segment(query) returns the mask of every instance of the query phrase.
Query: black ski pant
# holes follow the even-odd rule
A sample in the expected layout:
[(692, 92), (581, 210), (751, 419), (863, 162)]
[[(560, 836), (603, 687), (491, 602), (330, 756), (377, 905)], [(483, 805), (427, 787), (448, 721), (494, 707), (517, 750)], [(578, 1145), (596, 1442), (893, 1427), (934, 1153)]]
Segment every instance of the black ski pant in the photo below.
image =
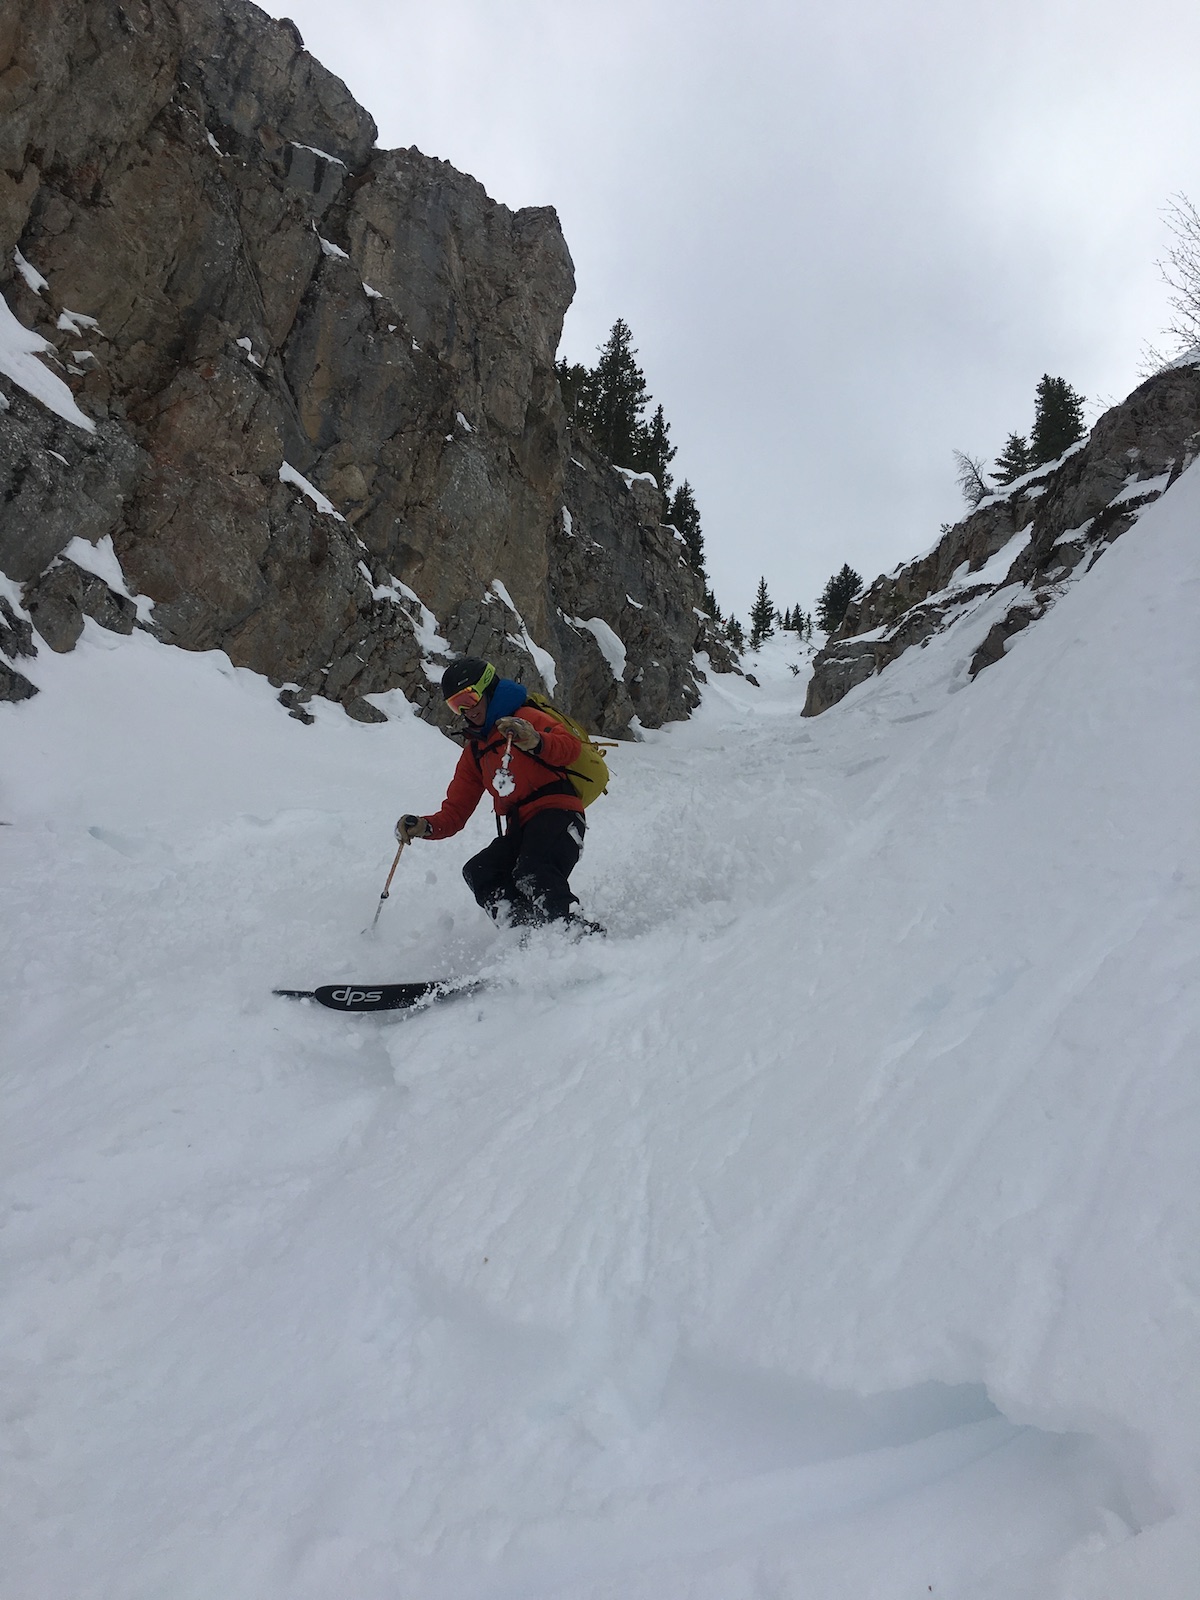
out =
[(576, 899), (567, 881), (582, 852), (586, 824), (582, 812), (556, 807), (538, 812), (524, 824), (510, 824), (506, 832), (464, 865), (463, 876), (479, 905), (499, 920), (504, 912), (513, 924), (538, 924), (567, 918)]

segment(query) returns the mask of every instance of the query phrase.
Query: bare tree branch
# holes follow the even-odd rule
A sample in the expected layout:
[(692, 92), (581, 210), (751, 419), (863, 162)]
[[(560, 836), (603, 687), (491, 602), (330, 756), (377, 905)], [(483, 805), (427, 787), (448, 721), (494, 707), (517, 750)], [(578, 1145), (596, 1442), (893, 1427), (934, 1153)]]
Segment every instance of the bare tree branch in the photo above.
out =
[(956, 448), (952, 453), (956, 464), (956, 481), (968, 505), (974, 510), (984, 498), (994, 492), (984, 474), (984, 464), (982, 460), (975, 458)]
[(1181, 193), (1171, 197), (1164, 213), (1167, 226), (1174, 239), (1174, 244), (1156, 264), (1163, 280), (1173, 292), (1169, 303), (1175, 315), (1165, 331), (1177, 344), (1176, 357), (1200, 344), (1200, 214), (1187, 196)]

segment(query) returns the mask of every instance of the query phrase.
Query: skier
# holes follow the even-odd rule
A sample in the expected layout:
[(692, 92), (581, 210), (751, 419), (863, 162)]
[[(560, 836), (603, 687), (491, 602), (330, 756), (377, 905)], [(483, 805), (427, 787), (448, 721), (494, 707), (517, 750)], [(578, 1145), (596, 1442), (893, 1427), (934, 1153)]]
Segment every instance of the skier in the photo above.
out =
[(578, 899), (570, 890), (568, 879), (582, 852), (586, 827), (583, 802), (566, 771), (579, 756), (582, 742), (555, 717), (528, 702), (524, 686), (496, 675), (494, 665), (476, 657), (454, 662), (443, 674), (440, 690), (449, 708), (464, 718), (466, 743), (439, 811), (429, 816), (404, 814), (396, 824), (396, 837), (403, 845), (417, 838), (440, 840), (459, 833), (473, 813), (486, 789), (492, 796), (499, 837), (465, 864), (462, 874), (477, 901), (494, 919), (517, 925), (565, 923), (586, 934), (604, 930), (571, 911)]

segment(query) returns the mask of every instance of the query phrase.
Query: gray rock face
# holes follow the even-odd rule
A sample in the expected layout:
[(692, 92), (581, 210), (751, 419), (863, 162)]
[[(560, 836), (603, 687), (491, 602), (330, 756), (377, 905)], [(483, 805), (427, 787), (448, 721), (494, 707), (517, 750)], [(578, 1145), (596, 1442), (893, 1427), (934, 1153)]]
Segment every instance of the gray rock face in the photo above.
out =
[(0, 701), (18, 701), (30, 698), (38, 692), (34, 685), (11, 665), (11, 661), (34, 656), (36, 651), (32, 638), (32, 627), (28, 621), (18, 616), (7, 599), (0, 595)]
[[(1087, 441), (1059, 461), (1033, 472), (987, 500), (967, 518), (950, 528), (928, 555), (876, 580), (848, 610), (842, 626), (815, 658), (804, 714), (818, 715), (914, 644), (921, 644), (987, 595), (1011, 586), (1013, 597), (1003, 619), (993, 626), (971, 663), (971, 677), (1002, 658), (1008, 639), (1043, 615), (1077, 567), (1093, 564), (1107, 546), (1132, 527), (1141, 508), (1157, 499), (1200, 453), (1200, 366), (1183, 366), (1156, 374), (1098, 420)], [(1028, 538), (1001, 574), (973, 584), (970, 579), (1019, 534), (1028, 531)]]
[[(667, 719), (694, 708), (699, 698), (693, 652), (706, 655), (716, 672), (738, 670), (703, 613), (704, 584), (684, 558), (684, 544), (674, 530), (661, 524), (661, 498), (652, 480), (632, 478), (614, 469), (583, 435), (572, 439), (565, 494), (567, 512), (558, 524), (553, 545), (552, 582), (557, 608), (556, 637), (564, 659), (571, 662), (581, 702), (599, 730), (619, 734), (635, 714), (643, 726), (659, 726)], [(625, 652), (625, 669), (617, 676), (620, 658), (609, 632)], [(686, 655), (674, 646), (680, 638), (692, 640)]]
[[(296, 714), (314, 693), (335, 699), (363, 721), (382, 717), (367, 697), (398, 687), (434, 716), (428, 670), (456, 651), (485, 654), (535, 687), (550, 687), (583, 720), (615, 733), (685, 715), (696, 699), (695, 649), (708, 649), (698, 583), (660, 519), (660, 497), (624, 483), (570, 436), (552, 364), (575, 279), (554, 211), (499, 206), (475, 180), (415, 150), (377, 151), (373, 120), (304, 48), (295, 29), (241, 0), (0, 0), (0, 289), (18, 319), (54, 345), (60, 374), (97, 430), (87, 435), (0, 377), (0, 571), (23, 584), (28, 615), (51, 648), (70, 648), (86, 614), (124, 627), (128, 612), (54, 562), (72, 538), (111, 539), (131, 589), (154, 600), (153, 627), (167, 643), (222, 650), (283, 688)], [(596, 633), (564, 619), (602, 620), (625, 646), (625, 665), (616, 677)], [(565, 530), (573, 503), (586, 530), (588, 556)], [(13, 256), (16, 249), (48, 282), (32, 287)], [(713, 644), (711, 665), (731, 665)]]
[(85, 571), (69, 560), (61, 559), (52, 564), (34, 583), (25, 587), (25, 598), (33, 628), (52, 650), (63, 654), (73, 649), (83, 631), (84, 619), (89, 616), (111, 632), (132, 634), (136, 621), (136, 606), (127, 598), (116, 594), (96, 575)]

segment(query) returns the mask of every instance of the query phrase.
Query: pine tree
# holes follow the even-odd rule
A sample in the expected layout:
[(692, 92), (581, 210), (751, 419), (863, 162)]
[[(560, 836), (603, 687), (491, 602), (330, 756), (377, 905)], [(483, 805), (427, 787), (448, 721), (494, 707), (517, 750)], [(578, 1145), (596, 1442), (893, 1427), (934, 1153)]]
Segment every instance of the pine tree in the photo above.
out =
[(758, 649), (766, 639), (774, 635), (775, 608), (770, 598), (764, 576), (759, 583), (755, 601), (751, 609), (750, 616), (751, 629), (749, 643), (752, 650)]
[(572, 425), (579, 419), (580, 408), (583, 402), (588, 378), (588, 369), (580, 363), (571, 364), (562, 359), (554, 364), (565, 409)]
[(863, 579), (845, 563), (841, 570), (829, 579), (817, 603), (817, 621), (825, 634), (832, 635), (840, 626), (851, 602), (863, 589)]
[(1025, 436), (1012, 431), (1008, 437), (1003, 451), (995, 460), (994, 464), (997, 470), (994, 476), (999, 484), (1003, 486), (1010, 484), (1033, 468), (1029, 444)]
[(635, 465), (646, 433), (642, 415), (649, 398), (643, 372), (637, 362), (630, 327), (619, 317), (600, 351), (600, 360), (587, 374), (578, 414), (600, 450), (614, 465), (630, 467)]
[(654, 476), (664, 497), (664, 505), (668, 502), (673, 481), (667, 467), (676, 454), (676, 448), (669, 443), (670, 430), (664, 415), (663, 407), (659, 403), (649, 425), (642, 429), (639, 444), (631, 463), (640, 471), (649, 472)]
[(1035, 393), (1035, 419), (1030, 438), (1031, 466), (1038, 466), (1056, 460), (1072, 445), (1084, 436), (1083, 410), (1084, 400), (1063, 378), (1053, 378), (1046, 374), (1038, 384)]
[(690, 564), (697, 573), (704, 574), (704, 546), (699, 513), (690, 483), (685, 479), (671, 499), (668, 519), (684, 539)]
[(726, 633), (732, 648), (739, 653), (745, 650), (745, 637), (742, 625), (738, 619), (731, 614), (726, 624)]

